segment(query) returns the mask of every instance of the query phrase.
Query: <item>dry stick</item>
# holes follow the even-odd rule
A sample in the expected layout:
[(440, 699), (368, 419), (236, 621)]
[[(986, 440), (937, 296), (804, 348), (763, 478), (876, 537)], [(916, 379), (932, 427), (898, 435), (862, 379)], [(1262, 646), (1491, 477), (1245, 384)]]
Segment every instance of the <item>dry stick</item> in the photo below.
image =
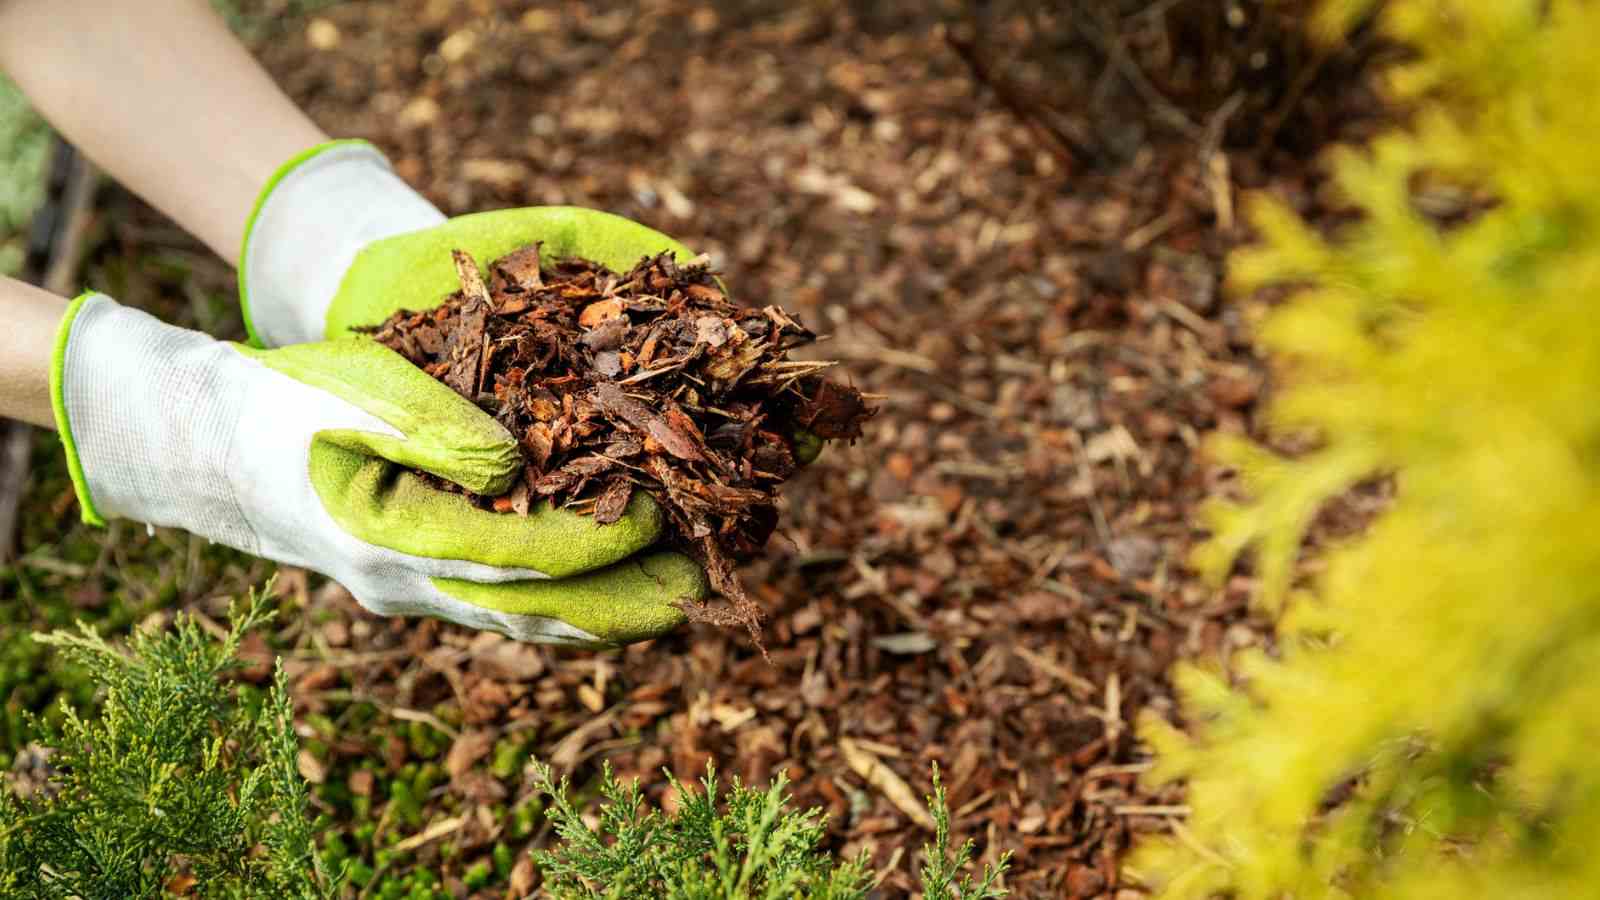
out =
[(1189, 1), (1187, 0), (1157, 0), (1143, 9), (1128, 16), (1127, 21), (1132, 21), (1140, 19), (1153, 19), (1163, 16), (1174, 8)]
[[(1106, 54), (1109, 65), (1119, 71), (1166, 123), (1187, 137), (1197, 137), (1201, 128), (1167, 98), (1151, 81), (1143, 69), (1128, 52), (1114, 21), (1100, 11), (1091, 3), (1078, 2), (1073, 5), (1080, 10), (1080, 30)], [(1088, 24), (1090, 20), (1098, 20), (1098, 26)]]
[(1199, 157), (1208, 188), (1212, 196), (1218, 227), (1225, 232), (1231, 231), (1234, 223), (1234, 209), (1228, 159), (1221, 148), (1228, 121), (1244, 103), (1246, 95), (1241, 89), (1228, 98), (1211, 116), (1202, 135)]
[(953, 30), (946, 28), (943, 33), (946, 41), (968, 67), (975, 80), (989, 88), (1000, 102), (1028, 128), (1040, 143), (1062, 163), (1066, 172), (1070, 173), (1081, 168), (1083, 159), (1094, 155), (1091, 149), (1038, 114), (1045, 104), (1035, 99), (1024, 96), (1018, 87), (992, 68), (979, 52), (974, 39), (956, 35)]
[(29, 457), (32, 441), (32, 428), (24, 422), (6, 421), (0, 449), (0, 563), (12, 561), (18, 510), (29, 472)]
[[(81, 262), (86, 229), (97, 176), (92, 164), (65, 144), (59, 144), (53, 178), (62, 178), (60, 168), (65, 165), (64, 186), (60, 201), (58, 225), (50, 236), (49, 259), (40, 284), (58, 296), (69, 293)], [(4, 427), (0, 440), (0, 562), (9, 562), (13, 557), (19, 508), (29, 475), (29, 457), (32, 444), (32, 427), (23, 422), (0, 420)]]
[(1300, 102), (1305, 92), (1315, 80), (1331, 57), (1335, 48), (1330, 44), (1322, 44), (1317, 46), (1311, 61), (1302, 67), (1288, 89), (1283, 100), (1267, 117), (1257, 141), (1256, 148), (1258, 153), (1271, 146), (1281, 129)]

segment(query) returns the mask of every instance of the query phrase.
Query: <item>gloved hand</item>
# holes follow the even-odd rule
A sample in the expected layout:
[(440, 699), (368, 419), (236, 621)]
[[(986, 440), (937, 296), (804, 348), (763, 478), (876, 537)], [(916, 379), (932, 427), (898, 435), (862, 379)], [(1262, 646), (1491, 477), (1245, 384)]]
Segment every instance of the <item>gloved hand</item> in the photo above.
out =
[(607, 213), (575, 207), (514, 208), (447, 218), (395, 175), (382, 155), (367, 142), (343, 140), (316, 147), (286, 163), (263, 192), (249, 221), (239, 264), (239, 284), (245, 322), (255, 345), (273, 347), (344, 335), (354, 326), (377, 325), (398, 309), (428, 310), (460, 287), (450, 250), (465, 250), (482, 265), (526, 244), (541, 242), (544, 259), (579, 256), (624, 272), (645, 256), (670, 251), (680, 263), (694, 257), (682, 244), (641, 224)]
[[(460, 287), (450, 251), (465, 250), (483, 266), (515, 249), (538, 241), (545, 260), (579, 256), (624, 273), (643, 257), (669, 251), (682, 263), (694, 255), (676, 240), (631, 220), (591, 209), (558, 206), (503, 209), (448, 219), (392, 172), (384, 156), (366, 141), (340, 140), (313, 148), (286, 163), (262, 192), (247, 228), (239, 265), (239, 288), (245, 323), (255, 345), (273, 347), (348, 334), (353, 327), (377, 325), (399, 309), (428, 310)], [(808, 432), (795, 435), (797, 460), (807, 465), (819, 455), (825, 442)]]
[(546, 507), (524, 517), (482, 511), (409, 471), (417, 467), (476, 492), (497, 493), (510, 485), (521, 463), (514, 439), (492, 418), (400, 357), (366, 338), (354, 337), (266, 350), (242, 347), (168, 325), (95, 293), (72, 304), (58, 334), (51, 376), (54, 410), (86, 521), (100, 523), (112, 515), (181, 528), (248, 552), (326, 573), (342, 582), (365, 607), (381, 614), (425, 614), (531, 641), (589, 645), (618, 645), (658, 635), (683, 621), (676, 603), (704, 595), (705, 577), (694, 562), (675, 553), (640, 553), (657, 539), (663, 523), (658, 507), (640, 494), (621, 523), (599, 527), (588, 517)]

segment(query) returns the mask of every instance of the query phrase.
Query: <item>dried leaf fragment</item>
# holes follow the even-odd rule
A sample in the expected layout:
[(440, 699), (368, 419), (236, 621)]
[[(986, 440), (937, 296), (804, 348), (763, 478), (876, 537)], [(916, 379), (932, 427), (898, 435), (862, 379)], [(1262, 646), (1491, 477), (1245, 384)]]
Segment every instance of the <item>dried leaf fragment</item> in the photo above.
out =
[(453, 743), (446, 757), (445, 768), (452, 778), (459, 777), (480, 760), (487, 756), (495, 741), (494, 731), (483, 729), (463, 733)]

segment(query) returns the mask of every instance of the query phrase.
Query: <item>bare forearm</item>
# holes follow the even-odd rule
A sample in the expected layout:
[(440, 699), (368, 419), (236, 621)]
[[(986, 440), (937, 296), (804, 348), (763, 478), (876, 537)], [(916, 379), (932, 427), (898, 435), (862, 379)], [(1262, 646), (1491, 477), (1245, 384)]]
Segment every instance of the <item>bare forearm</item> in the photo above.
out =
[(47, 427), (54, 425), (49, 392), (49, 374), (56, 332), (67, 304), (63, 298), (14, 279), (0, 277), (0, 315), (4, 316), (6, 327), (0, 331), (0, 417), (16, 419)]
[(0, 65), (53, 125), (104, 169), (167, 214), (230, 262), (235, 262), (251, 206), (273, 172), (292, 155), (327, 139), (282, 93), (203, 0), (71, 0), (0, 0)]

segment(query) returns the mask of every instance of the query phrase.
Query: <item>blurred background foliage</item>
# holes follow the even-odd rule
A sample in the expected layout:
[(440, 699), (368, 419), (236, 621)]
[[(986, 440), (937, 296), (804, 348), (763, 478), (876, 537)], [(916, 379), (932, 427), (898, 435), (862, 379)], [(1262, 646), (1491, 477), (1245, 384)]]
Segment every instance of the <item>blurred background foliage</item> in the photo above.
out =
[[(1253, 214), (1262, 242), (1235, 255), (1229, 276), (1239, 293), (1270, 284), (1300, 289), (1268, 317), (1259, 334), (1284, 383), (1269, 412), (1279, 435), (1298, 435), (1309, 451), (1288, 457), (1239, 438), (1213, 441), (1213, 454), (1238, 472), (1243, 500), (1215, 500), (1206, 517), (1214, 535), (1195, 563), (1219, 580), (1251, 548), (1262, 580), (1257, 602), (1283, 613), (1277, 645), (1239, 658), (1232, 672), (1185, 664), (1176, 675), (1190, 734), (1149, 715), (1142, 732), (1159, 753), (1155, 781), (1186, 777), (1193, 814), (1169, 839), (1151, 842), (1130, 865), (1165, 897), (1550, 898), (1592, 896), (1600, 870), (1591, 842), (1600, 829), (1600, 779), (1591, 758), (1600, 725), (1600, 604), (1595, 522), (1600, 503), (1600, 341), (1594, 340), (1594, 301), (1600, 286), (1600, 171), (1593, 161), (1600, 111), (1589, 96), (1600, 75), (1589, 38), (1600, 31), (1600, 5), (1572, 0), (1396, 0), (1383, 10), (1385, 32), (1415, 55), (1389, 73), (1393, 98), (1417, 112), (1407, 127), (1331, 157), (1333, 184), (1355, 214), (1332, 233), (1304, 221), (1277, 198), (1257, 198)], [(1305, 532), (1325, 502), (1375, 475), (1393, 483), (1391, 505), (1359, 536), (1303, 559)]]
[(33, 213), (44, 198), (46, 170), (50, 157), (51, 133), (47, 125), (32, 110), (14, 84), (0, 75), (0, 275), (14, 275), (20, 271), (24, 261), (28, 226)]

